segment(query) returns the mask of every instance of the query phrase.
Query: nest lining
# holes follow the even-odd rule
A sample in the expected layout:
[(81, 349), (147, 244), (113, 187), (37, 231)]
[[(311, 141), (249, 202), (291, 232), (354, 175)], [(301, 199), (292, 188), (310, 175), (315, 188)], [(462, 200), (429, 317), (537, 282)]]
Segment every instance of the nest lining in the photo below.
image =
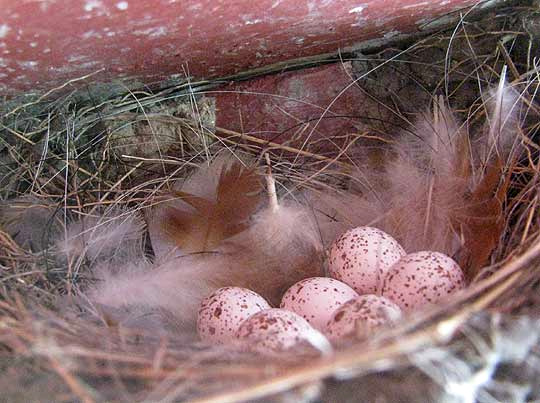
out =
[[(470, 25), (463, 21), (455, 30), (441, 32), (400, 49), (386, 49), (376, 54), (351, 59), (356, 76), (379, 65), (360, 85), (378, 101), (362, 113), (370, 134), (346, 139), (343, 152), (333, 156), (321, 152), (321, 144), (302, 144), (301, 139), (277, 143), (216, 127), (211, 95), (203, 83), (195, 95), (181, 86), (159, 93), (134, 92), (122, 97), (85, 102), (76, 92), (59, 98), (47, 97), (3, 112), (2, 124), (0, 189), (4, 200), (18, 200), (27, 220), (53, 217), (44, 234), (13, 232), (13, 222), (3, 218), (0, 234), (0, 251), (2, 297), (0, 322), (5, 392), (9, 399), (39, 400), (44, 384), (54, 400), (106, 401), (145, 400), (240, 401), (260, 398), (272, 401), (356, 401), (358, 387), (365, 391), (363, 397), (400, 401), (522, 401), (538, 398), (539, 351), (538, 288), (540, 282), (538, 129), (536, 37), (531, 27), (531, 6), (511, 9)], [(482, 118), (479, 89), (496, 83), (503, 64), (508, 66), (511, 82), (520, 88), (529, 112), (522, 128), (527, 152), (513, 174), (506, 207), (504, 236), (477, 281), (448, 305), (424, 313), (368, 341), (348, 346), (331, 357), (298, 360), (268, 359), (262, 367), (259, 358), (197, 344), (187, 344), (171, 335), (147, 334), (61, 314), (57, 305), (57, 295), (77, 296), (91, 280), (84, 261), (59, 263), (49, 242), (65, 223), (62, 212), (77, 217), (109, 205), (144, 209), (150, 196), (171, 187), (173, 178), (184, 177), (198, 164), (225, 148), (257, 158), (270, 153), (277, 179), (288, 186), (344, 188), (351, 170), (349, 154), (367, 146), (376, 152), (394, 139), (388, 134), (388, 125), (405, 126), (419, 110), (408, 102), (413, 96), (428, 107), (433, 94), (443, 93), (468, 125), (475, 126)], [(391, 112), (386, 114), (376, 105), (387, 105)], [(358, 141), (359, 148), (347, 146)]]

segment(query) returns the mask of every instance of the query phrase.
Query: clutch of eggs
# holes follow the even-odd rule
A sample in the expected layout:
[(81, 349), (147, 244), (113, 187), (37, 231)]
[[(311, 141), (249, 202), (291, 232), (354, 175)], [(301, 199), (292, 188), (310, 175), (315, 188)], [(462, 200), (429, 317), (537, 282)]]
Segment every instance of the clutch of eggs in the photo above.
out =
[(412, 310), (427, 304), (434, 304), (439, 302), (455, 291), (464, 288), (465, 282), (463, 273), (457, 263), (449, 257), (441, 253), (428, 251), (424, 251), (407, 254), (395, 239), (379, 229), (370, 227), (358, 227), (344, 233), (331, 247), (329, 253), (329, 271), (331, 276), (344, 282), (352, 287), (360, 294), (371, 294), (382, 295), (404, 310)]
[(330, 350), (330, 345), (325, 336), (311, 326), (305, 319), (293, 312), (281, 309), (271, 308), (267, 301), (261, 296), (250, 290), (238, 287), (225, 287), (217, 290), (202, 301), (198, 314), (197, 327), (198, 333), (201, 340), (212, 344), (223, 345), (231, 344), (235, 341), (240, 341), (246, 350), (268, 355), (287, 351), (299, 347), (309, 347), (324, 352)]
[(307, 278), (291, 286), (282, 297), (280, 308), (272, 308), (264, 298), (247, 288), (227, 287), (219, 289), (203, 300), (199, 310), (197, 328), (201, 340), (215, 344), (228, 344), (239, 340), (246, 349), (264, 354), (288, 351), (302, 345), (308, 344), (324, 352), (329, 345), (326, 337), (335, 342), (342, 338), (355, 337), (366, 337), (381, 326), (393, 323), (399, 319), (402, 311), (411, 311), (424, 305), (438, 303), (449, 295), (465, 286), (464, 276), (459, 266), (450, 257), (438, 252), (425, 251), (407, 254), (395, 239), (379, 229), (370, 227), (358, 227), (344, 233), (331, 247), (329, 253), (329, 273), (334, 278), (322, 277)]

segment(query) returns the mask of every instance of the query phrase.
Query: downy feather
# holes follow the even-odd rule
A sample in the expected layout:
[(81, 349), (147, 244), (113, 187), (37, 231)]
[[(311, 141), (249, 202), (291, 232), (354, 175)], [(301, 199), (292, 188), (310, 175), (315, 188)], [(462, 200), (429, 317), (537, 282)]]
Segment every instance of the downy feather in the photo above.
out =
[(504, 84), (504, 73), (492, 101), (488, 102), (489, 118), (484, 131), (477, 135), (467, 132), (440, 98), (435, 102), (433, 114), (425, 116), (416, 123), (411, 134), (405, 134), (400, 137), (389, 152), (385, 168), (381, 170), (370, 168), (361, 170), (363, 181), (368, 183), (359, 194), (342, 196), (326, 195), (313, 202), (319, 208), (339, 221), (353, 226), (364, 225), (374, 225), (394, 236), (408, 252), (423, 250), (439, 251), (454, 257), (464, 268), (469, 279), (473, 279), (479, 270), (487, 263), (503, 232), (503, 206), (512, 168), (517, 155), (516, 142), (519, 131), (518, 120), (520, 104), (518, 94), (510, 87)]
[[(293, 283), (310, 276), (322, 275), (322, 245), (313, 213), (307, 208), (296, 202), (290, 201), (279, 204), (272, 203), (253, 216), (244, 230), (225, 237), (210, 250), (180, 256), (174, 255), (156, 260), (154, 264), (132, 261), (115, 273), (109, 272), (107, 264), (97, 265), (94, 271), (99, 279), (87, 292), (89, 300), (93, 303), (106, 308), (119, 309), (128, 308), (126, 312), (132, 312), (129, 307), (139, 310), (143, 307), (153, 310), (165, 310), (172, 315), (175, 324), (184, 330), (192, 330), (195, 323), (198, 306), (203, 298), (219, 287), (230, 286), (245, 287), (259, 293), (271, 303), (277, 305), (283, 292)], [(229, 183), (228, 179), (229, 192), (241, 193), (252, 189), (242, 181)], [(193, 216), (193, 225), (180, 228), (189, 233), (179, 238), (185, 239), (191, 231), (199, 231), (195, 226), (200, 215), (198, 211)], [(203, 217), (200, 225), (207, 226), (208, 217)], [(153, 224), (155, 229), (164, 230), (165, 226)], [(217, 181), (217, 188), (224, 184)]]
[(119, 263), (123, 264), (127, 261), (137, 261), (143, 257), (143, 235), (145, 228), (145, 224), (139, 213), (133, 211), (113, 208), (101, 213), (94, 213), (69, 223), (61, 239), (56, 242), (61, 253), (70, 257), (85, 256), (91, 260), (100, 262), (105, 261), (113, 266)]
[(278, 305), (281, 296), (290, 285), (306, 277), (322, 275), (321, 247), (315, 224), (309, 212), (298, 206), (290, 205), (279, 208), (277, 212), (265, 210), (256, 217), (252, 226), (244, 232), (226, 241), (215, 251), (170, 258), (169, 260), (151, 265), (146, 264), (138, 265), (133, 263), (123, 268), (119, 275), (112, 275), (106, 271), (101, 271), (100, 280), (87, 292), (90, 300), (103, 306), (116, 308), (145, 306), (154, 309), (164, 309), (172, 314), (176, 325), (185, 330), (192, 330), (196, 320), (197, 309), (202, 299), (218, 288), (228, 286), (236, 286), (248, 288), (262, 295), (272, 304)]

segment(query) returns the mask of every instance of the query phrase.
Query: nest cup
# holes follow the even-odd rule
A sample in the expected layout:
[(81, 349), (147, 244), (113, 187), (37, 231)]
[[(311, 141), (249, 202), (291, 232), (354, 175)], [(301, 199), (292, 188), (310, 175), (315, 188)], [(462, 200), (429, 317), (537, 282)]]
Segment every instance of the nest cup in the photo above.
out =
[[(337, 61), (352, 69), (351, 81), (372, 101), (358, 107), (358, 116), (351, 117), (359, 127), (358, 133), (321, 133), (316, 126), (330, 116), (325, 112), (307, 121), (287, 139), (252, 135), (217, 126), (214, 97), (220, 90), (220, 80), (199, 84), (188, 81), (163, 90), (134, 91), (116, 96), (97, 94), (91, 82), (70, 94), (57, 90), (29, 102), (6, 101), (2, 107), (0, 186), (1, 197), (0, 256), (1, 273), (0, 330), (4, 396), (9, 400), (35, 401), (42, 398), (45, 384), (49, 400), (106, 401), (359, 401), (529, 401), (540, 399), (539, 304), (540, 271), (539, 160), (538, 124), (540, 112), (537, 95), (539, 83), (534, 5), (525, 4), (462, 20), (447, 29), (358, 53), (352, 51)], [(264, 165), (264, 154), (269, 156), (280, 196), (301, 194), (305, 191), (366, 192), (366, 185), (356, 175), (359, 160), (375, 171), (396, 155), (392, 148), (400, 136), (410, 135), (420, 115), (431, 113), (435, 105), (449, 104), (455, 112), (459, 129), (478, 133), (488, 117), (485, 95), (500, 83), (503, 70), (521, 105), (515, 144), (521, 151), (511, 164), (505, 164), (499, 180), (507, 183), (501, 196), (497, 235), (484, 255), (483, 263), (468, 275), (468, 287), (442, 305), (420, 311), (393, 327), (344, 345), (327, 355), (307, 354), (263, 357), (239, 349), (203, 344), (170, 327), (167, 312), (140, 307), (113, 310), (88, 302), (86, 290), (98, 280), (89, 268), (105, 255), (120, 261), (139, 252), (145, 259), (139, 270), (147, 270), (156, 252), (147, 234), (152, 210), (200, 165), (226, 152), (254, 164)], [(114, 244), (97, 250), (91, 246), (97, 228), (121, 228), (121, 248)], [(83, 218), (82, 237), (67, 253), (62, 242), (72, 223)], [(103, 263), (112, 274), (119, 268)]]

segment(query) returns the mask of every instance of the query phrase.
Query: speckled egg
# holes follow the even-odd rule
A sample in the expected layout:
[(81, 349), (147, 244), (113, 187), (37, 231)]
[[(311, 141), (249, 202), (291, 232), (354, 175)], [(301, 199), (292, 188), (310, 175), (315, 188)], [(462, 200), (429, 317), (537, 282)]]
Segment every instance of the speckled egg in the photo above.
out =
[(226, 344), (234, 340), (237, 331), (243, 321), (252, 315), (263, 310), (270, 308), (269, 304), (263, 297), (248, 289), (237, 287), (225, 287), (217, 290), (202, 301), (198, 312), (197, 329), (201, 340), (215, 344)]
[(329, 343), (325, 336), (315, 329), (304, 319), (293, 312), (277, 308), (272, 308), (256, 313), (242, 323), (237, 333), (238, 339), (243, 342), (246, 349), (264, 354), (271, 354), (294, 350), (295, 348), (311, 346), (323, 351), (329, 348)]
[(452, 293), (465, 287), (465, 280), (462, 270), (454, 260), (442, 253), (429, 251), (422, 251), (407, 255), (402, 258), (391, 267), (383, 283), (382, 295), (394, 302), (404, 310), (412, 310), (427, 304), (437, 303)]
[(346, 232), (331, 246), (329, 253), (329, 272), (332, 277), (347, 284), (360, 294), (379, 294), (382, 286), (382, 281), (390, 267), (406, 253), (396, 240), (383, 231), (372, 227), (357, 227)]
[(283, 296), (280, 307), (296, 313), (304, 318), (315, 328), (319, 330), (324, 331), (327, 322), (334, 311), (344, 303), (358, 296), (358, 294), (349, 286), (335, 279), (323, 277), (314, 277), (300, 281), (289, 288)]
[(330, 340), (335, 341), (347, 337), (356, 336), (361, 338), (367, 336), (377, 328), (383, 325), (393, 323), (400, 319), (401, 315), (401, 309), (391, 301), (386, 298), (375, 295), (363, 295), (347, 302), (337, 309), (332, 315), (326, 326), (325, 334)]

